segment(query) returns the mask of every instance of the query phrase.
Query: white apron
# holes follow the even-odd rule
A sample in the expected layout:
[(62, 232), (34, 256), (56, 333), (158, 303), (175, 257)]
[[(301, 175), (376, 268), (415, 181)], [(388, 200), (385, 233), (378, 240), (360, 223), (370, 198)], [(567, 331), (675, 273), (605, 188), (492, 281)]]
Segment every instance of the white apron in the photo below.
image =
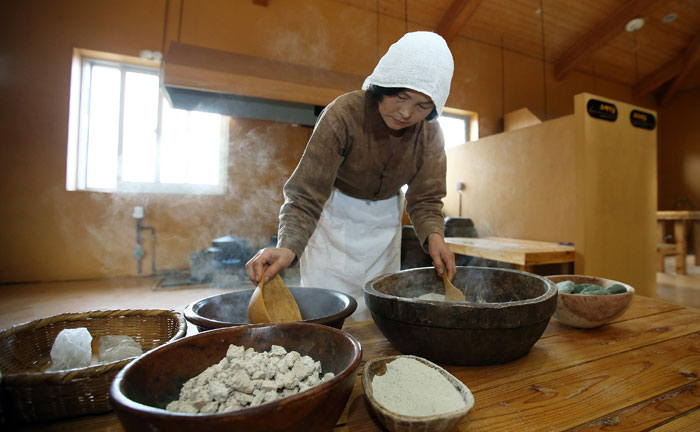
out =
[(301, 286), (308, 287), (320, 287), (341, 291), (355, 298), (358, 304), (357, 310), (346, 320), (352, 321), (369, 320), (371, 316), (365, 305), (363, 287), (366, 282), (380, 275), (400, 271), (401, 235), (401, 222), (403, 207), (403, 197), (401, 193), (389, 199), (378, 201), (357, 199), (344, 194), (334, 188), (329, 198), (326, 202), (315, 230), (309, 240), (306, 248), (299, 261), (300, 266)]

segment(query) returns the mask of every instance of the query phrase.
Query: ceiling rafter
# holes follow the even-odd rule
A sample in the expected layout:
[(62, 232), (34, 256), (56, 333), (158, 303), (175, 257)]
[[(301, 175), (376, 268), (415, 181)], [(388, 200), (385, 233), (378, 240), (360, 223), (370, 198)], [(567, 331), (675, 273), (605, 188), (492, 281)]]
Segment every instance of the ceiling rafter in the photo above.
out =
[(686, 80), (690, 75), (693, 69), (700, 59), (700, 31), (699, 31), (685, 50), (681, 58), (682, 58), (683, 63), (680, 71), (670, 85), (660, 96), (660, 105), (665, 106), (682, 87)]
[(638, 82), (633, 88), (633, 93), (637, 96), (644, 96), (654, 91), (667, 82), (671, 80), (680, 73), (683, 65), (683, 57), (679, 57), (665, 64)]
[(482, 0), (454, 0), (440, 20), (436, 29), (436, 33), (440, 34), (445, 39), (448, 44), (455, 38), (461, 29), (478, 8)]
[(561, 79), (568, 73), (574, 69), (582, 62), (589, 58), (593, 54), (625, 30), (625, 24), (632, 19), (638, 17), (641, 13), (660, 0), (630, 0), (591, 29), (568, 48), (555, 64), (554, 75), (556, 79)]

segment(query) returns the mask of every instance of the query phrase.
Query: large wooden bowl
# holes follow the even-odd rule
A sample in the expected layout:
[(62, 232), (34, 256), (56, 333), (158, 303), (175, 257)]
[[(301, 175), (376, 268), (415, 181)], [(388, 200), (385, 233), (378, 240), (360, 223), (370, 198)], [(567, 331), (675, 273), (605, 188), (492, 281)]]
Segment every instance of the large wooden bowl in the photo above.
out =
[[(110, 392), (110, 399), (121, 423), (126, 431), (191, 431), (196, 432), (233, 430), (251, 432), (300, 431), (331, 431), (346, 405), (356, 379), (356, 371), (361, 361), (361, 347), (359, 342), (348, 333), (324, 325), (295, 322), (291, 323), (265, 324), (232, 327), (204, 332), (167, 344), (140, 357), (125, 367), (114, 379)], [(165, 411), (166, 404), (178, 398), (181, 387), (188, 380), (224, 358), (230, 343), (259, 351), (267, 351), (274, 345), (280, 345), (289, 351), (293, 350), (321, 362), (323, 373), (333, 372), (336, 376), (330, 380), (303, 392), (275, 401), (229, 413), (211, 414), (190, 414)]]
[(601, 326), (623, 315), (630, 306), (634, 296), (635, 289), (627, 284), (604, 278), (581, 275), (555, 275), (546, 277), (556, 283), (569, 280), (577, 284), (595, 284), (605, 288), (614, 284), (620, 284), (628, 290), (624, 293), (607, 295), (587, 295), (558, 293), (557, 307), (553, 315), (555, 319), (569, 326), (579, 328), (592, 328)]
[[(248, 306), (254, 290), (244, 290), (215, 295), (199, 300), (188, 305), (184, 311), (184, 315), (187, 321), (197, 326), (199, 331), (249, 324), (248, 317)], [(323, 288), (301, 287), (290, 287), (289, 289), (297, 302), (304, 322), (322, 324), (341, 329), (346, 318), (352, 314), (357, 308), (357, 303), (354, 298), (341, 292)]]
[[(373, 410), (384, 426), (391, 432), (449, 432), (467, 414), (474, 405), (474, 398), (468, 387), (443, 368), (423, 358), (409, 355), (410, 356), (391, 356), (374, 358), (366, 363), (362, 373), (362, 383), (365, 394)], [(466, 405), (462, 408), (452, 412), (428, 416), (412, 416), (400, 414), (387, 409), (375, 398), (372, 386), (372, 380), (377, 375), (383, 375), (386, 371), (387, 364), (400, 357), (410, 358), (420, 362), (436, 370), (445, 377), (460, 394)]]
[[(421, 295), (431, 293), (444, 294), (444, 284), (432, 267), (406, 270), (378, 277), (368, 282), (364, 288), (365, 301), (377, 326), (394, 347), (403, 353), (419, 356), (441, 364), (460, 365), (484, 365), (508, 362), (525, 355), (542, 334), (555, 310), (557, 302), (557, 289), (554, 283), (538, 275), (510, 269), (471, 267), (457, 267), (457, 274), (453, 280), (454, 285), (465, 292), (466, 302), (458, 303), (417, 299)], [(481, 293), (485, 302), (476, 302), (475, 292)]]

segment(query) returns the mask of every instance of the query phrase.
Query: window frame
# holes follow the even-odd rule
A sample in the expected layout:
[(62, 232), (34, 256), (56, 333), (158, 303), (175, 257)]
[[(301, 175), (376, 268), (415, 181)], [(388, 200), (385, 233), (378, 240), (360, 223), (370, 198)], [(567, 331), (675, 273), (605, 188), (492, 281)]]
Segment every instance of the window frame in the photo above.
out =
[[(219, 175), (218, 184), (212, 185), (185, 183), (161, 183), (160, 178), (160, 155), (162, 135), (164, 103), (168, 103), (163, 87), (159, 84), (158, 117), (156, 131), (156, 153), (155, 178), (153, 182), (143, 182), (123, 181), (122, 176), (122, 153), (123, 137), (125, 78), (127, 72), (137, 72), (156, 76), (162, 84), (162, 70), (160, 62), (132, 57), (75, 48), (73, 52), (73, 57), (71, 74), (66, 184), (66, 190), (111, 193), (155, 193), (178, 194), (202, 194), (221, 195), (226, 192), (227, 186), (228, 149), (230, 117), (222, 115), (220, 123), (219, 164)], [(115, 188), (96, 188), (87, 186), (87, 163), (89, 120), (91, 70), (93, 65), (97, 65), (117, 68), (120, 72), (120, 94), (117, 175)]]

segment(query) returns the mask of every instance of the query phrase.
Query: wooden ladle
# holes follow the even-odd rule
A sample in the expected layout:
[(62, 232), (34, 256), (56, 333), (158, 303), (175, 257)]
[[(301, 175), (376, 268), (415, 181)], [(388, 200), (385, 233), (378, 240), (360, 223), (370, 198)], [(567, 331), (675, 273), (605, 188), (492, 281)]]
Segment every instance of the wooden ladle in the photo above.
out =
[(301, 321), (302, 317), (297, 302), (282, 279), (278, 274), (270, 280), (265, 283), (264, 276), (267, 266), (263, 268), (263, 275), (260, 282), (252, 294), (248, 307), (248, 321), (251, 323), (259, 323), (282, 322)]
[(448, 277), (446, 273), (442, 275), (445, 288), (445, 300), (449, 302), (465, 302), (466, 300), (464, 294), (457, 288), (452, 284)]

